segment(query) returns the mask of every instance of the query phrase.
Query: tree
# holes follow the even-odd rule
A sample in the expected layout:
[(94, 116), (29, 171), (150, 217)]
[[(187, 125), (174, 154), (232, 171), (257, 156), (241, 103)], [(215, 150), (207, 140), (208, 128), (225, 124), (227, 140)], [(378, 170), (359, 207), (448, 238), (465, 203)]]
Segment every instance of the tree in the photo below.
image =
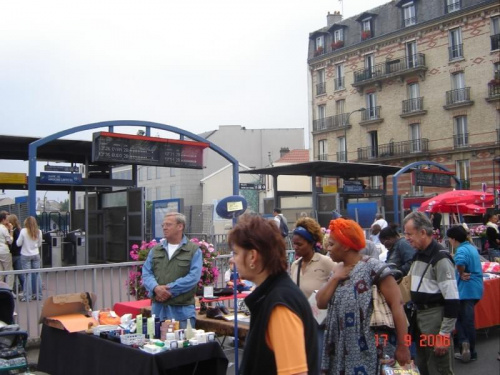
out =
[(69, 210), (69, 199), (66, 199), (60, 203), (60, 211), (63, 212), (68, 212)]

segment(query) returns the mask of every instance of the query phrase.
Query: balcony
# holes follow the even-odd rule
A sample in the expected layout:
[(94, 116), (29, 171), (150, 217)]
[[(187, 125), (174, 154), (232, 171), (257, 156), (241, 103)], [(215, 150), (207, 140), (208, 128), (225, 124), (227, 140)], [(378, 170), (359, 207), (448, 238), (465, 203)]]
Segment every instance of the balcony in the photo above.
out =
[[(350, 123), (348, 121), (348, 113), (345, 113), (337, 115), (328, 117), (321, 119), (313, 120), (313, 132), (328, 131), (343, 129), (346, 127), (350, 127)], [(346, 122), (347, 119), (347, 124)]]
[(377, 64), (370, 68), (361, 69), (354, 72), (354, 80), (353, 87), (359, 88), (376, 83), (379, 84), (384, 80), (391, 78), (398, 77), (403, 81), (405, 76), (416, 72), (420, 74), (423, 80), (423, 74), (428, 69), (425, 62), (425, 55), (421, 53), (413, 55), (399, 58), (387, 61), (383, 63)]
[(368, 108), (361, 112), (361, 120), (359, 124), (362, 125), (366, 125), (370, 124), (379, 123), (383, 121), (380, 114), (381, 110), (381, 106), (378, 106), (374, 107)]
[(327, 161), (328, 159), (328, 154), (319, 154), (318, 156), (318, 160), (321, 161)]
[(473, 104), (473, 101), (470, 100), (470, 87), (463, 88), (452, 90), (446, 92), (446, 105), (443, 107), (446, 109), (453, 109), (458, 107), (469, 106)]
[(346, 156), (346, 152), (344, 151), (340, 152), (337, 152), (336, 155), (337, 162), (346, 162), (347, 160)]
[(470, 189), (470, 180), (468, 179), (459, 179), (459, 180), (461, 184), (461, 188), (462, 190), (466, 190)]
[(326, 94), (326, 82), (324, 82), (316, 84), (316, 94), (317, 96), (321, 95)]
[(500, 79), (498, 80), (493, 80), (489, 83), (488, 84), (488, 97), (485, 99), (489, 102), (495, 101), (499, 101), (500, 99)]
[(460, 148), (464, 148), (469, 147), (469, 139), (468, 141), (469, 136), (468, 133), (465, 133), (461, 134), (457, 134), (453, 135), (454, 147), (456, 149)]
[(343, 77), (339, 77), (334, 79), (334, 90), (336, 91), (345, 89), (345, 78)]
[(500, 49), (500, 34), (495, 34), (497, 35), (492, 35), (490, 36), (491, 42), (491, 49), (492, 51)]
[(448, 47), (449, 53), (449, 61), (453, 61), (459, 59), (463, 59), (464, 55), (463, 54), (463, 44), (458, 44)]
[(456, 1), (447, 5), (446, 8), (447, 13), (451, 13), (457, 11), (461, 9), (461, 1), (459, 0), (457, 1)]
[(358, 160), (367, 160), (377, 158), (381, 159), (386, 158), (398, 157), (406, 155), (407, 156), (411, 154), (428, 152), (428, 148), (429, 140), (425, 138), (422, 138), (413, 140), (398, 142), (391, 142), (387, 144), (379, 145), (379, 147), (375, 149), (371, 147), (358, 148)]
[(427, 112), (428, 111), (423, 109), (423, 97), (417, 97), (419, 98), (414, 98), (402, 101), (402, 114), (400, 114), (400, 117), (404, 118), (413, 116), (418, 115), (426, 114)]

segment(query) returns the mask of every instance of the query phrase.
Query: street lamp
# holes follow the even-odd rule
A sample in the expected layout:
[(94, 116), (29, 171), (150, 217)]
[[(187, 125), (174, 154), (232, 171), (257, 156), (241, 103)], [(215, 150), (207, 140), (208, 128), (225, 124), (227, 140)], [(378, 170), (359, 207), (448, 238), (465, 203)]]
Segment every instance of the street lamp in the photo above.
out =
[(345, 162), (347, 162), (348, 161), (347, 156), (347, 125), (349, 121), (350, 116), (354, 113), (357, 112), (361, 112), (365, 111), (365, 108), (360, 108), (358, 109), (353, 111), (347, 114), (347, 115), (344, 120), (344, 142), (345, 148), (344, 146), (345, 158)]

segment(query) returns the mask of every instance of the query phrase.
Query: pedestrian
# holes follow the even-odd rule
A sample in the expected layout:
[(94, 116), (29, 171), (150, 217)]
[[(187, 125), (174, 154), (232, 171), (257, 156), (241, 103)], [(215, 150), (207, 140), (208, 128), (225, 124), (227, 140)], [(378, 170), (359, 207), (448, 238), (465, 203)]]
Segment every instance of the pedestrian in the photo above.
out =
[(184, 233), (186, 225), (186, 219), (183, 214), (176, 212), (170, 212), (165, 215), (162, 225), (164, 237), (159, 244), (151, 249), (145, 262), (142, 271), (143, 283), (152, 301), (152, 313), (161, 320), (172, 319), (178, 320), (181, 328), (186, 328), (188, 318), (193, 328), (196, 322), (195, 295), (201, 275), (202, 261), (202, 254), (200, 248), (188, 240)]
[(388, 225), (387, 221), (386, 221), (381, 213), (377, 213), (375, 216), (375, 219), (372, 225), (371, 226), (372, 229), (374, 225), (379, 225), (381, 230), (387, 227)]
[[(19, 237), (22, 228), (19, 222), (18, 218), (15, 214), (11, 214), (8, 216), (8, 220), (11, 225), (13, 229), (13, 240), (10, 246), (10, 252), (11, 250), (13, 269), (16, 270), (22, 270), (21, 259), (21, 247), (18, 246), (16, 242)], [(21, 292), (24, 290), (24, 286), (25, 274), (17, 274), (19, 284), (17, 292)]]
[(416, 343), (416, 363), (422, 375), (431, 374), (453, 374), (451, 335), (455, 327), (460, 305), (453, 261), (449, 253), (432, 237), (433, 233), (432, 223), (424, 213), (418, 212), (410, 212), (403, 221), (405, 237), (409, 244), (417, 251), (409, 272), (411, 276), (411, 300), (416, 304), (416, 331), (413, 338)]
[[(42, 233), (37, 224), (36, 218), (32, 216), (28, 216), (24, 222), (24, 228), (22, 229), (16, 242), (17, 246), (21, 247), (21, 265), (23, 270), (39, 269), (41, 264), (40, 257), (40, 248), (42, 244)], [(25, 275), (24, 291), (23, 295), (20, 299), (20, 301), (25, 302), (31, 300), (43, 300), (42, 289), (42, 283), (38, 272), (32, 272)]]
[(251, 313), (250, 328), (246, 337), (240, 372), (245, 375), (264, 374), (318, 374), (317, 326), (307, 299), (287, 273), (287, 262), (285, 244), (275, 223), (256, 215), (243, 215), (228, 235), (228, 242), (233, 251), (234, 260), (241, 277), (256, 283), (256, 289), (244, 299)]
[(391, 225), (383, 229), (380, 233), (379, 237), (382, 244), (386, 247), (388, 251), (386, 259), (386, 263), (391, 263), (395, 264), (397, 269), (401, 272), (403, 277), (407, 275), (416, 252), (414, 248), (407, 242), (405, 238), (401, 237), (397, 229), (398, 228), (397, 224), (391, 224)]
[(456, 276), (460, 301), (460, 307), (456, 327), (460, 349), (460, 353), (455, 353), (455, 358), (465, 362), (473, 361), (477, 360), (477, 353), (475, 349), (476, 340), (475, 319), (474, 309), (476, 304), (482, 298), (483, 292), (483, 281), (482, 268), (479, 255), (477, 248), (468, 241), (468, 234), (462, 226), (453, 226), (447, 230), (447, 235), (450, 245), (456, 250), (454, 258), (456, 269)]
[(391, 310), (395, 322), (396, 344), (394, 355), (395, 359), (403, 366), (410, 362), (410, 352), (405, 340), (407, 333), (406, 319), (402, 306), (402, 298), (397, 284), (389, 268), (380, 260), (360, 254), (360, 250), (365, 247), (365, 238), (363, 230), (355, 221), (339, 218), (330, 222), (330, 235), (328, 245), (328, 251), (333, 260), (339, 263), (334, 267), (332, 276), (322, 289), (317, 293), (317, 300), (318, 308), (327, 308), (326, 328), (321, 370), (329, 375), (358, 374), (376, 375), (380, 374), (380, 357), (383, 353), (378, 353), (378, 349), (383, 349), (375, 337), (375, 332), (370, 326), (370, 319), (373, 309), (372, 287), (374, 280), (374, 275), (381, 271), (378, 286)]
[[(12, 242), (13, 234), (13, 229), (11, 225), (7, 220), (8, 212), (2, 210), (0, 213), (0, 271), (13, 271), (12, 258), (9, 246)], [(9, 274), (5, 279), (1, 278), (0, 277), (0, 281), (5, 281), (11, 290), (12, 288), (13, 290), (14, 276)]]

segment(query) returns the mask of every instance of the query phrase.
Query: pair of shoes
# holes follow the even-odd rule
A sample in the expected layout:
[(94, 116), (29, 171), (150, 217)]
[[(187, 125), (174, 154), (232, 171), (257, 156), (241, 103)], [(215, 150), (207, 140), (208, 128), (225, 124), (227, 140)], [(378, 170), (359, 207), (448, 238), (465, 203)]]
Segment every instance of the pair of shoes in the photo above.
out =
[(461, 361), (465, 363), (467, 363), (469, 362), (471, 358), (470, 345), (468, 342), (463, 342), (461, 345)]
[(473, 352), (475, 353), (471, 353), (471, 356), (470, 361), (476, 361), (477, 359), (477, 352)]
[(26, 297), (23, 296), (19, 298), (19, 301), (22, 302), (27, 302), (27, 301)]

